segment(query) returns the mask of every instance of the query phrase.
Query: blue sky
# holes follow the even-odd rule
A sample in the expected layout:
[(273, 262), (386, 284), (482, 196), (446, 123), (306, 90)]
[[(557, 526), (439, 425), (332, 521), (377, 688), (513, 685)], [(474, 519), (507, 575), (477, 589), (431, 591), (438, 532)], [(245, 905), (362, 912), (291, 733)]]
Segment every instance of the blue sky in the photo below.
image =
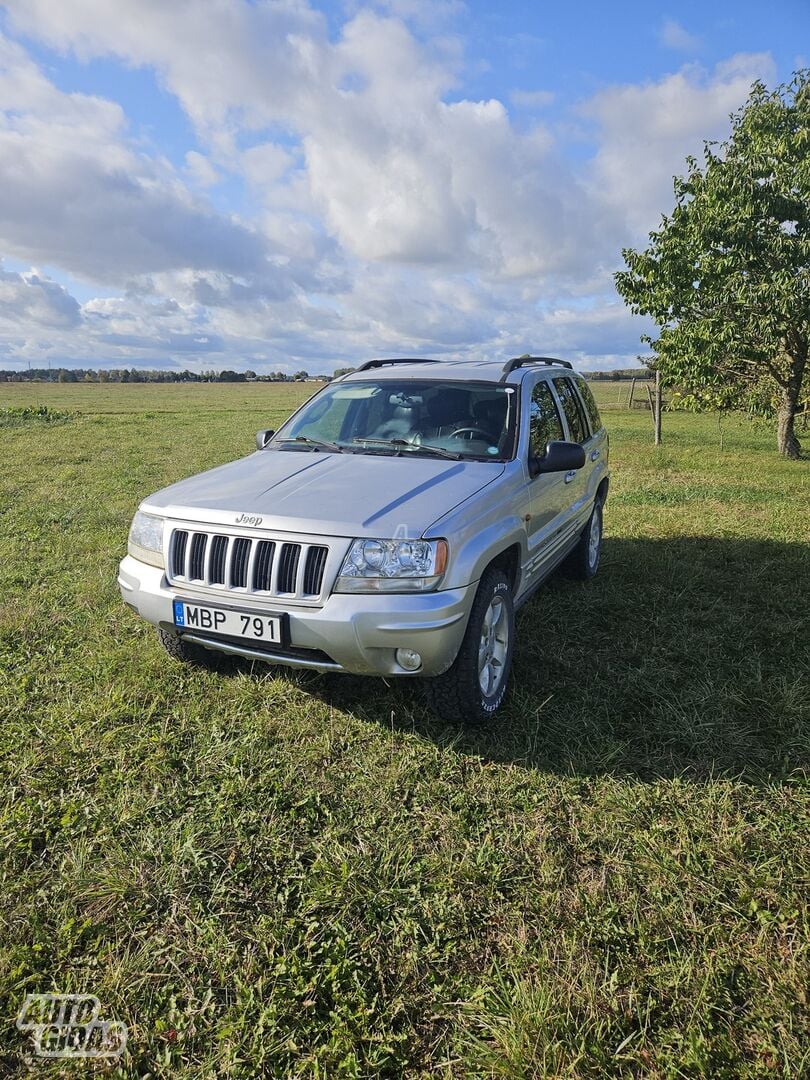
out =
[(322, 5), (296, 0), (0, 0), (0, 367), (87, 365), (329, 371), (377, 355), (504, 356), (530, 351), (559, 354), (586, 369), (630, 366), (638, 355), (644, 324), (626, 313), (611, 285), (623, 246), (638, 245), (672, 204), (671, 177), (706, 139), (721, 139), (755, 77), (774, 85), (810, 62), (810, 5), (804, 0), (755, 3), (490, 4), (460, 0), (381, 0)]

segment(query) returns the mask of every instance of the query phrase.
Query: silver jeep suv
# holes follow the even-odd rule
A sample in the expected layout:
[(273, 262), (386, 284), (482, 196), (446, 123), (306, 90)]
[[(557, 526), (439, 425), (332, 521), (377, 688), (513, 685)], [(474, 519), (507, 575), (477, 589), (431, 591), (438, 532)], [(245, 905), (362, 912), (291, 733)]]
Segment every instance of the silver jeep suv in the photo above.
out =
[(277, 431), (259, 431), (255, 453), (170, 486), (146, 499), (135, 514), (118, 580), (124, 600), (155, 626), (168, 653), (189, 663), (215, 665), (224, 653), (298, 668), (381, 676), (424, 677), (433, 708), (448, 720), (482, 721), (503, 702), (512, 659), (515, 611), (562, 562), (575, 577), (591, 578), (599, 567), (603, 508), (609, 488), (608, 438), (587, 383), (565, 361), (523, 356), (505, 363), (374, 360), (323, 387)]

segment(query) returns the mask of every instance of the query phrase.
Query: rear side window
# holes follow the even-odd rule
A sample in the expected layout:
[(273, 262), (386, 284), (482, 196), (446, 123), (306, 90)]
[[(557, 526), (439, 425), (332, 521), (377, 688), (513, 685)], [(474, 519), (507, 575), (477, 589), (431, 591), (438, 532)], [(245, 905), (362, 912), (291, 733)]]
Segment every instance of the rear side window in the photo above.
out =
[(592, 391), (584, 379), (577, 379), (576, 384), (584, 404), (590, 425), (591, 433), (595, 434), (602, 429), (603, 425)]
[(583, 444), (589, 437), (586, 419), (582, 405), (573, 382), (570, 378), (561, 377), (553, 380), (555, 388), (560, 398), (566, 418), (572, 441)]
[(533, 390), (530, 406), (530, 436), (531, 454), (536, 457), (541, 457), (545, 454), (546, 442), (565, 439), (559, 412), (548, 384), (544, 381), (539, 381)]

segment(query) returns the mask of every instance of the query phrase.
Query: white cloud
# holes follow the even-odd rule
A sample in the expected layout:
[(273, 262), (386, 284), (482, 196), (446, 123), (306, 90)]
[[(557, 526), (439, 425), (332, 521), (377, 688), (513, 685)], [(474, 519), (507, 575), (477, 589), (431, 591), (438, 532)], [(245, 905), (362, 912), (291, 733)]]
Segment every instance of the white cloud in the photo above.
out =
[(324, 18), (305, 3), (291, 0), (255, 5), (244, 0), (121, 0), (113, 5), (106, 0), (62, 0), (56, 5), (47, 0), (4, 0), (14, 25), (59, 49), (72, 48), (82, 60), (97, 56), (117, 56), (135, 65), (152, 65), (195, 123), (203, 130), (211, 125), (225, 125), (237, 117), (250, 126), (262, 125), (271, 119), (286, 120), (301, 107), (301, 99), (308, 97), (310, 81), (318, 74), (315, 60), (328, 35)]
[[(739, 57), (709, 73), (694, 65), (645, 85), (606, 87), (582, 106), (598, 148), (569, 163), (551, 127), (515, 125), (502, 101), (458, 99), (463, 57), (459, 39), (433, 35), (423, 42), (408, 27), (457, 14), (455, 0), (437, 12), (421, 0), (384, 0), (355, 10), (336, 33), (304, 0), (252, 3), (245, 0), (59, 0), (6, 0), (12, 25), (58, 49), (150, 68), (186, 111), (199, 139), (177, 168), (133, 137), (118, 103), (57, 90), (19, 45), (0, 38), (0, 251), (122, 292), (71, 310), (72, 298), (21, 278), (9, 286), (39, 300), (21, 309), (17, 334), (0, 339), (14, 355), (79, 355), (121, 362), (202, 362), (207, 366), (330, 367), (376, 353), (416, 350), (446, 355), (504, 355), (539, 348), (598, 366), (600, 356), (632, 361), (639, 329), (608, 293), (620, 247), (647, 230), (671, 204), (671, 177), (704, 139), (726, 134), (728, 113), (743, 102), (753, 77), (770, 74), (768, 56)], [(551, 104), (550, 90), (514, 90), (511, 105), (530, 111)], [(244, 219), (221, 212), (223, 189), (243, 191)], [(514, 39), (510, 45), (513, 67), (522, 49), (535, 55), (542, 42)]]
[(658, 34), (659, 42), (665, 47), (677, 51), (691, 53), (699, 51), (702, 46), (702, 41), (700, 37), (689, 33), (683, 26), (673, 19), (667, 17), (662, 24)]
[(61, 93), (47, 80), (20, 47), (0, 37), (0, 191), (0, 244), (8, 255), (60, 267), (92, 281), (121, 282), (131, 275), (183, 267), (212, 268), (233, 273), (259, 273), (266, 259), (266, 242), (251, 229), (212, 210), (209, 204), (195, 199), (166, 162), (147, 157), (127, 140), (125, 116), (119, 105), (86, 95)]
[[(407, 352), (431, 354), (449, 359), (476, 356), (502, 358), (528, 351), (559, 355), (587, 367), (630, 366), (637, 352), (638, 322), (614, 299), (578, 300), (548, 305), (539, 287), (527, 285), (519, 292), (506, 282), (486, 285), (463, 274), (431, 277), (406, 267), (355, 265), (349, 289), (326, 302), (294, 293), (272, 300), (264, 294), (213, 304), (199, 294), (199, 279), (158, 276), (153, 292), (92, 299), (81, 306), (55, 282), (49, 298), (56, 311), (42, 314), (12, 291), (7, 294), (9, 319), (2, 321), (3, 281), (0, 286), (0, 367), (11, 362), (61, 365), (67, 362), (121, 366), (240, 367), (327, 370), (376, 355)], [(21, 283), (33, 274), (7, 275), (33, 296), (36, 286)], [(57, 309), (61, 303), (67, 311), (63, 320)]]
[(276, 184), (295, 163), (293, 155), (279, 145), (268, 141), (253, 146), (242, 152), (239, 161), (241, 171), (246, 180), (257, 189), (266, 189)]
[(19, 257), (58, 265), (75, 274), (94, 281), (120, 282), (130, 275), (175, 267), (221, 268), (232, 273), (259, 272), (264, 259), (264, 243), (252, 231), (196, 203), (186, 191), (125, 151), (106, 157), (86, 142), (63, 143), (45, 120), (26, 132), (11, 124), (0, 130), (0, 240), (6, 251)]
[(423, 51), (401, 25), (364, 13), (347, 25), (335, 58), (343, 72), (362, 76), (361, 88), (330, 99), (310, 123), (303, 142), (311, 188), (328, 224), (345, 249), (361, 259), (418, 263), (455, 269), (465, 265), (491, 277), (576, 271), (592, 260), (603, 231), (586, 191), (557, 155), (552, 138), (540, 127), (526, 134), (514, 130), (505, 107), (498, 100), (444, 103), (443, 92), (451, 82), (445, 68)]
[(213, 186), (221, 180), (220, 175), (207, 156), (197, 151), (191, 150), (185, 154), (186, 169), (192, 183), (204, 188)]
[(595, 356), (621, 356), (634, 358), (641, 350), (639, 334), (652, 328), (647, 321), (629, 317), (626, 307), (617, 300), (603, 298), (580, 306), (556, 306), (544, 314), (542, 321), (544, 338), (553, 350), (564, 351), (570, 358), (579, 361)]
[(238, 167), (254, 187), (275, 185), (287, 164), (284, 152), (266, 143), (240, 154), (236, 148), (236, 130), (281, 122), (294, 128), (301, 140), (307, 180), (317, 210), (347, 253), (362, 259), (477, 268), (486, 274), (518, 275), (558, 270), (576, 271), (593, 257), (593, 239), (602, 232), (586, 192), (554, 152), (552, 140), (540, 131), (523, 134), (513, 129), (500, 101), (444, 103), (444, 95), (454, 84), (459, 57), (456, 45), (443, 38), (431, 48), (417, 41), (400, 20), (362, 11), (345, 24), (338, 42), (329, 43), (322, 18), (300, 3), (258, 7), (244, 3), (196, 3), (192, 20), (187, 0), (173, 4), (117, 5), (114, 12), (98, 0), (64, 0), (56, 11), (42, 0), (10, 1), (10, 10), (16, 24), (58, 46), (75, 48), (81, 55), (114, 53), (135, 64), (153, 64), (209, 142), (215, 163)]
[(531, 109), (544, 108), (553, 103), (555, 99), (555, 95), (552, 91), (546, 90), (537, 90), (531, 91), (515, 90), (510, 95), (511, 102), (517, 107)]
[(20, 272), (4, 271), (0, 259), (0, 322), (19, 327), (26, 324), (50, 330), (76, 327), (80, 321), (80, 306), (62, 285), (36, 271)]
[(372, 9), (386, 15), (399, 19), (425, 31), (435, 32), (468, 12), (467, 5), (461, 0), (344, 0), (344, 8), (351, 17), (364, 9)]
[(729, 132), (729, 115), (745, 103), (753, 80), (773, 78), (773, 62), (768, 54), (740, 54), (708, 71), (697, 65), (690, 65), (655, 82), (607, 87), (583, 106), (583, 113), (597, 122), (599, 148), (593, 163), (593, 182), (613, 209), (623, 214), (631, 231), (638, 235), (655, 227), (662, 213), (673, 208), (672, 177), (685, 171), (685, 157), (690, 154), (699, 155), (704, 140), (721, 139)]

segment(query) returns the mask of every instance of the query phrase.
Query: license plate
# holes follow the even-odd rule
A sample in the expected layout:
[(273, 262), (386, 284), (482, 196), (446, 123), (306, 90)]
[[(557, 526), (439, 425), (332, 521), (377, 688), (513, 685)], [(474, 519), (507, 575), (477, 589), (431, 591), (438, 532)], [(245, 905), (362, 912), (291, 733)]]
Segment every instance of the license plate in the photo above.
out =
[(283, 644), (283, 616), (250, 613), (208, 605), (175, 600), (173, 604), (174, 623), (177, 627), (192, 631), (201, 631), (256, 641)]

